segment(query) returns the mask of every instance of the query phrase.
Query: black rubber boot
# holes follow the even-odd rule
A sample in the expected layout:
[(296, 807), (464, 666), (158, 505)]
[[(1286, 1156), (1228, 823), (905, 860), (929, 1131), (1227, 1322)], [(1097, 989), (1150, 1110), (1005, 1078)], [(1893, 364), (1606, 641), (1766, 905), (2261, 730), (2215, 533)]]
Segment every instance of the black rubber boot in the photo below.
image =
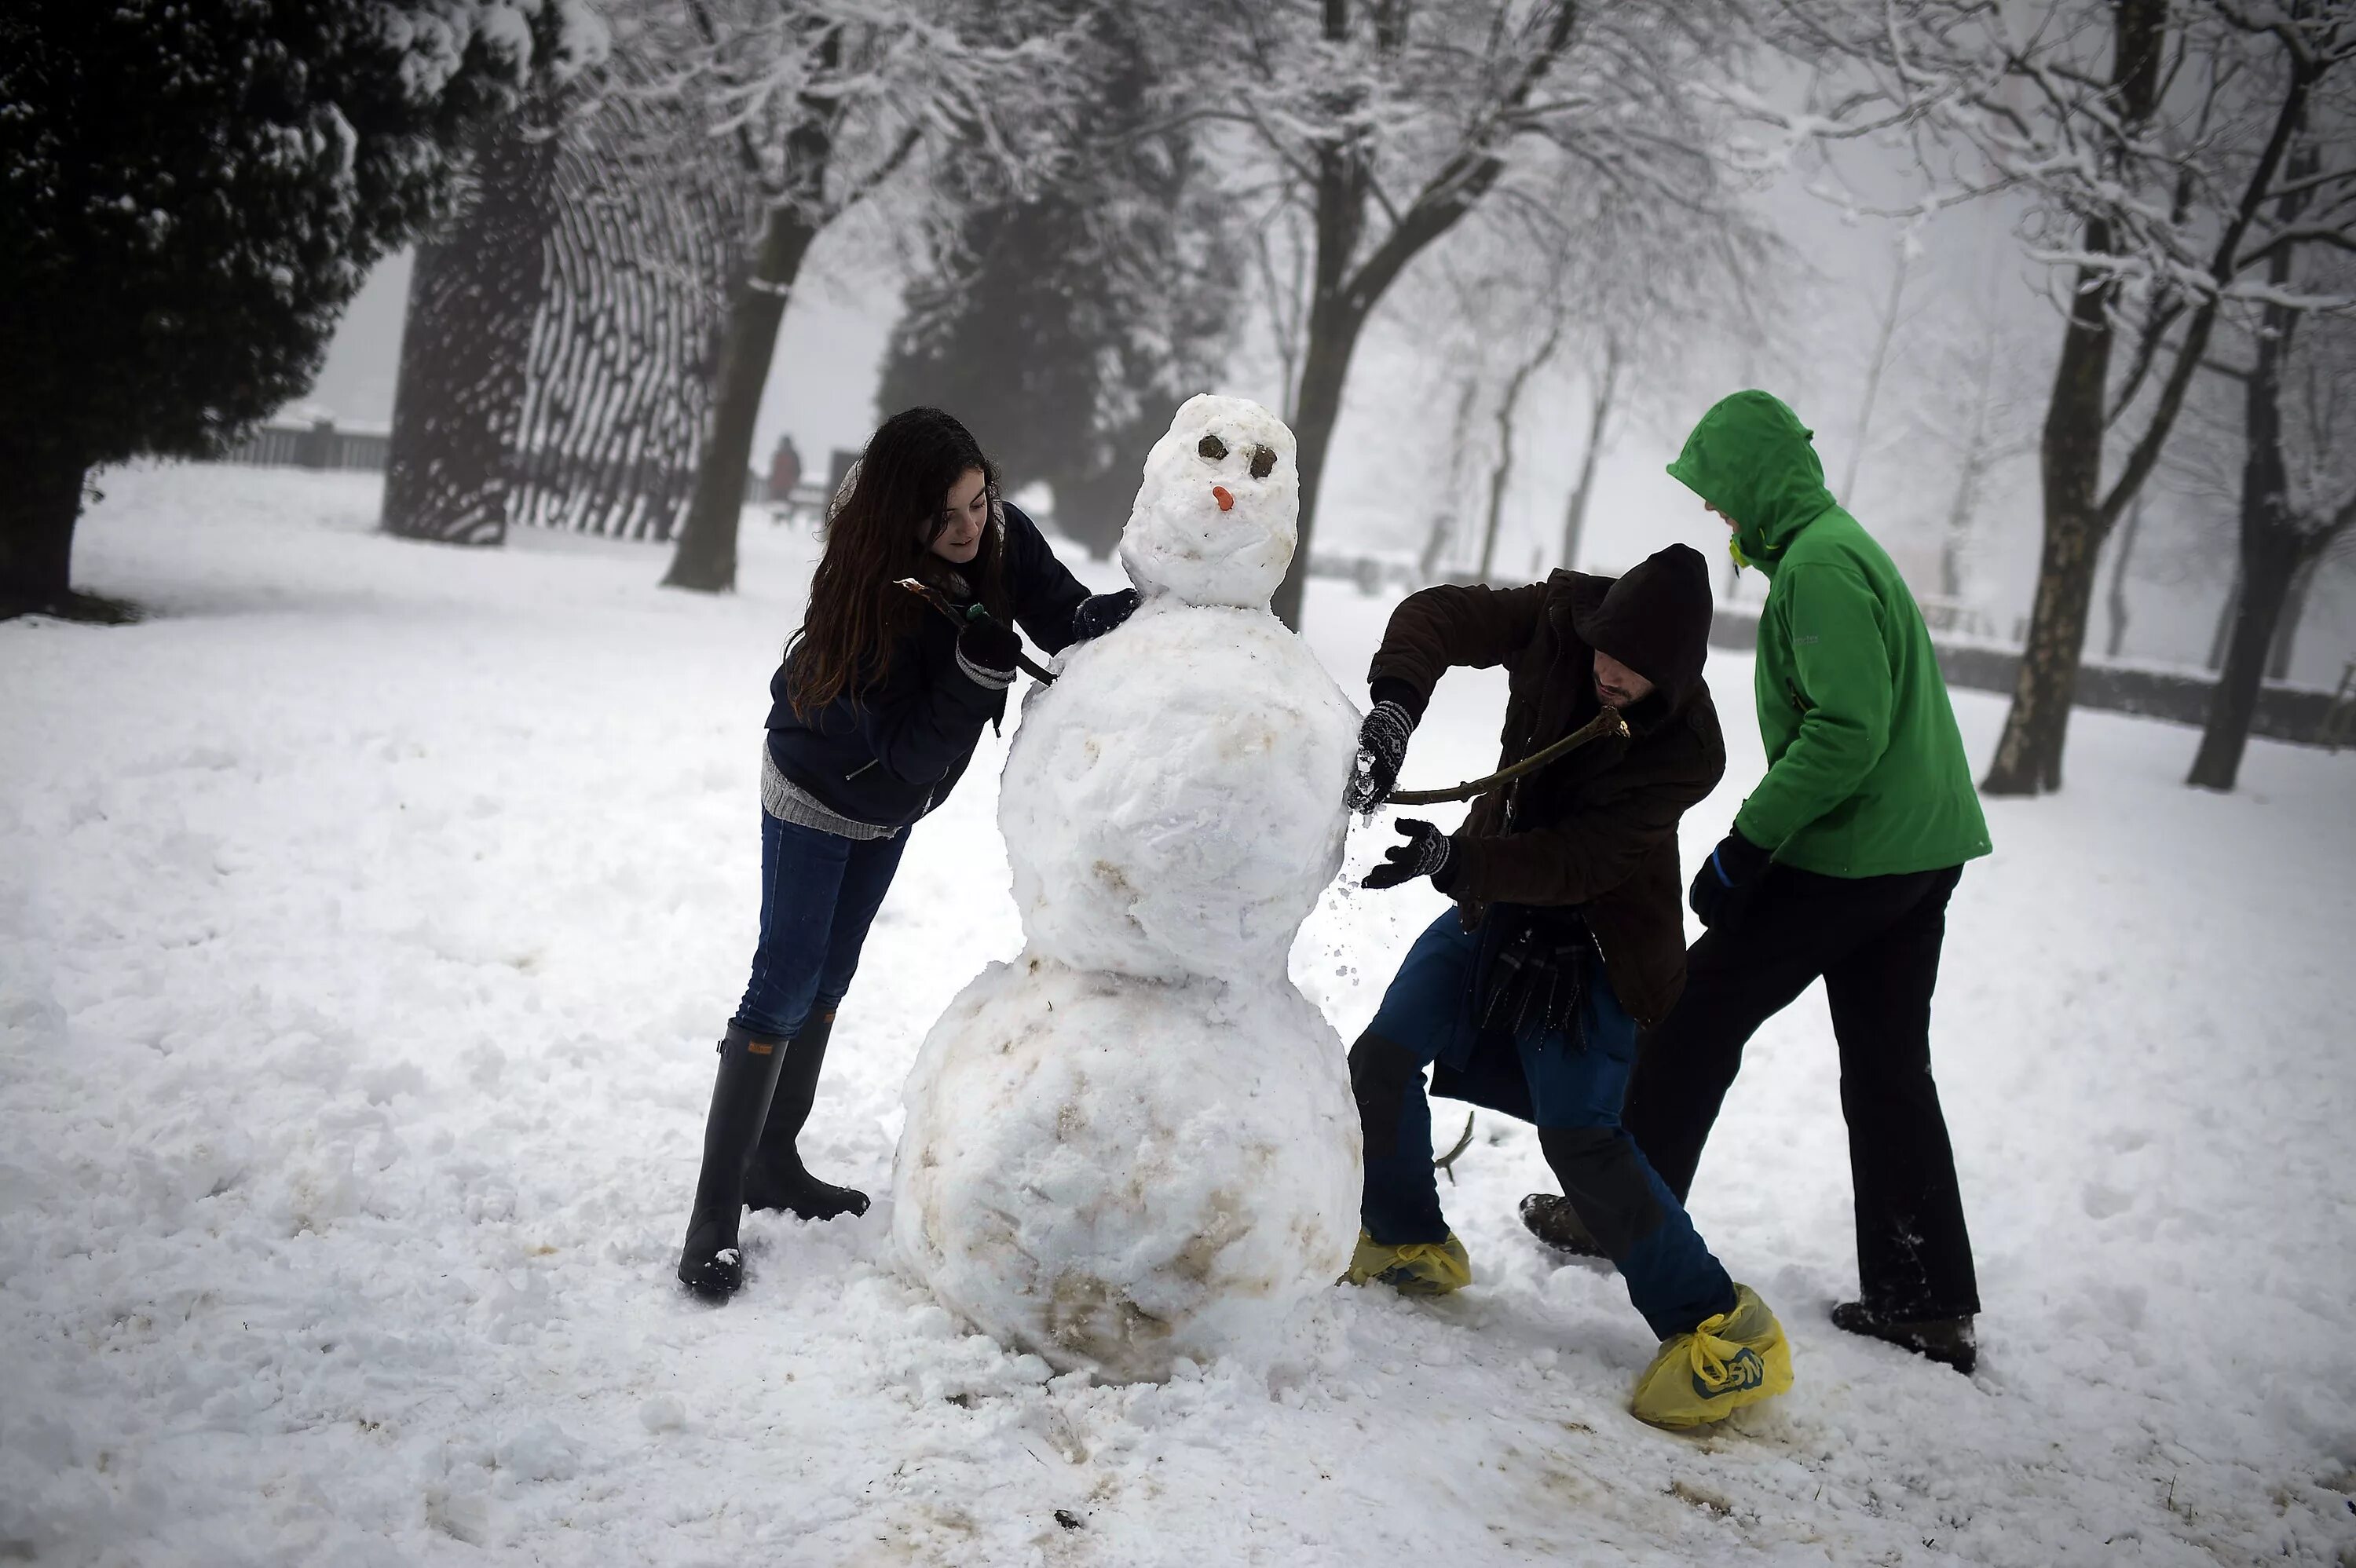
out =
[(784, 1061), (757, 1145), (746, 1163), (743, 1194), (749, 1209), (787, 1211), (805, 1220), (826, 1221), (846, 1214), (862, 1215), (871, 1204), (865, 1192), (820, 1181), (808, 1174), (798, 1153), (797, 1139), (810, 1113), (834, 1020), (831, 1011), (808, 1020), (801, 1030), (783, 1047)]
[(1522, 1221), (1531, 1233), (1553, 1249), (1577, 1257), (1602, 1259), (1607, 1256), (1568, 1198), (1558, 1194), (1537, 1193), (1526, 1195), (1518, 1207)]
[(1976, 1367), (1976, 1322), (1972, 1316), (1920, 1319), (1898, 1319), (1873, 1313), (1858, 1301), (1837, 1303), (1830, 1315), (1836, 1327), (1848, 1332), (1882, 1340), (1969, 1375)]
[(719, 1047), (720, 1061), (707, 1125), (701, 1174), (677, 1277), (700, 1297), (723, 1300), (740, 1287), (744, 1275), (738, 1232), (745, 1162), (764, 1124), (786, 1054), (782, 1042), (759, 1040), (732, 1023)]

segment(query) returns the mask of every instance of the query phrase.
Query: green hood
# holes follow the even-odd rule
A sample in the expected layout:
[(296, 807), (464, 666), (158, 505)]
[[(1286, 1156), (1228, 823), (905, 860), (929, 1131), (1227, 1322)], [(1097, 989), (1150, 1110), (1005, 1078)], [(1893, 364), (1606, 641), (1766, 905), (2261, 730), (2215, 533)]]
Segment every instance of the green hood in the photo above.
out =
[(1737, 524), (1734, 539), (1741, 560), (1768, 572), (1801, 529), (1837, 504), (1825, 485), (1822, 464), (1811, 443), (1812, 433), (1787, 405), (1765, 391), (1745, 389), (1721, 400), (1703, 415), (1667, 472)]

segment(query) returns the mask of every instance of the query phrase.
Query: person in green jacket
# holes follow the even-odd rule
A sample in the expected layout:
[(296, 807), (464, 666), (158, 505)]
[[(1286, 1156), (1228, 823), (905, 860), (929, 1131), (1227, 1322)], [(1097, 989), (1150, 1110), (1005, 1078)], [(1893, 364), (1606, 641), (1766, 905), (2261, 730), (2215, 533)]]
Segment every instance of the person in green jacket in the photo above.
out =
[(1900, 1344), (1969, 1373), (1975, 1360), (1976, 1276), (1952, 1152), (1929, 1057), (1929, 1023), (1948, 905), (1965, 864), (1992, 848), (1950, 701), (1922, 614), (1890, 557), (1828, 492), (1809, 431), (1785, 404), (1762, 390), (1730, 395), (1704, 414), (1669, 471), (1731, 527), (1734, 557), (1770, 580), (1758, 630), (1754, 695), (1769, 768), (1691, 885), (1691, 905), (1708, 930), (1688, 954), (1689, 982), (1677, 1005), (1644, 1043), (1624, 1108), (1624, 1125), (1679, 1200), (1686, 1196), (1708, 1133), (1754, 1030), (1822, 976), (1837, 1037), (1854, 1187), (1860, 1297), (1834, 1308), (1837, 1326)]

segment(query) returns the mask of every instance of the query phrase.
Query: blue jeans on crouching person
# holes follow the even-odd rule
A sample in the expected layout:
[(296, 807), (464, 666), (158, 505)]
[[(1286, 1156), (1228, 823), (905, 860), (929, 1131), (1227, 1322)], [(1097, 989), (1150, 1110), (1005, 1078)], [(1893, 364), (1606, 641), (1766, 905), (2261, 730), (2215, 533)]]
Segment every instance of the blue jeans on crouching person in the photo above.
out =
[(1620, 1110), (1635, 1057), (1637, 1027), (1620, 1004), (1601, 962), (1590, 964), (1589, 983), (1572, 1030), (1534, 1028), (1522, 1036), (1480, 1027), (1475, 1017), (1488, 951), (1483, 933), (1502, 929), (1502, 920), (1468, 933), (1452, 908), (1440, 915), (1414, 944), (1351, 1060), (1366, 1145), (1362, 1222), (1374, 1241), (1391, 1245), (1443, 1241), (1448, 1234), (1432, 1161), (1431, 1115), (1422, 1070), (1438, 1061), (1468, 1100), (1533, 1121), (1565, 1192), (1625, 1279), (1633, 1303), (1665, 1339), (1734, 1306), (1733, 1283), (1697, 1235), (1685, 1211), (1620, 1125)]
[(860, 841), (783, 820), (763, 812), (763, 866), (760, 936), (748, 985), (732, 1022), (760, 1040), (781, 1040), (796, 1036), (809, 1018), (833, 1010), (850, 987), (867, 933), (894, 874), (908, 837), (906, 829), (887, 837)]

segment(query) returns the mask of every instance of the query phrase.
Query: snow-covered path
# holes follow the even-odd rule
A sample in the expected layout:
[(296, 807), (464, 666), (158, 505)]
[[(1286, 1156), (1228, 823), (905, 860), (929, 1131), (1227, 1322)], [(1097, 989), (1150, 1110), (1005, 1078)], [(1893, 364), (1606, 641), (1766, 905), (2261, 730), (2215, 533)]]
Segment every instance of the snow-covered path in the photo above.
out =
[[(471, 554), (376, 538), (369, 477), (177, 467), (117, 473), (81, 537), (80, 581), (159, 612), (135, 629), (0, 625), (0, 1557), (65, 1563), (1144, 1563), (1431, 1562), (2356, 1563), (2356, 1222), (2349, 1204), (2356, 760), (2259, 743), (2234, 798), (2182, 790), (2189, 731), (2079, 714), (2064, 796), (1990, 805), (1998, 855), (1966, 876), (1952, 921), (1936, 1049), (1983, 1271), (1983, 1370), (1971, 1381), (1832, 1331), (1825, 1309), (1853, 1286), (1845, 1150), (1822, 999), (1805, 998), (1757, 1040), (1694, 1195), (1703, 1233), (1780, 1311), (1795, 1341), (1796, 1391), (1700, 1439), (1651, 1432), (1622, 1409), (1650, 1339), (1608, 1272), (1551, 1265), (1516, 1223), (1514, 1200), (1547, 1182), (1534, 1136), (1485, 1115), (1448, 1198), (1479, 1282), (1439, 1306), (1337, 1289), (1267, 1367), (1217, 1367), (1162, 1387), (1083, 1388), (969, 1335), (889, 1269), (886, 1207), (830, 1227), (752, 1220), (747, 1292), (723, 1311), (692, 1305), (670, 1284), (720, 1029), (743, 982), (756, 904), (755, 745), (771, 661), (796, 617), (809, 541), (751, 524), (744, 592), (718, 601), (657, 591), (658, 550), (541, 535)], [(991, 799), (1003, 743), (993, 741), (952, 803), (917, 832), (848, 1005), (806, 1152), (819, 1170), (885, 1191), (901, 1082), (926, 1025), (978, 967), (1020, 945)], [(1301, 984), (1351, 1038), (1437, 895), (1331, 891), (1294, 955)], [(1483, 772), (1493, 754), (1497, 683), (1456, 676), (1415, 744), (1410, 784)], [(1759, 766), (1744, 660), (1712, 665), (1736, 759), (1725, 791), (1687, 819), (1688, 859), (1713, 840)], [(1387, 604), (1319, 583), (1311, 640), (1354, 695)], [(2002, 705), (1964, 695), (1965, 734), (1984, 756)], [(1387, 837), (1359, 832), (1354, 869)]]

